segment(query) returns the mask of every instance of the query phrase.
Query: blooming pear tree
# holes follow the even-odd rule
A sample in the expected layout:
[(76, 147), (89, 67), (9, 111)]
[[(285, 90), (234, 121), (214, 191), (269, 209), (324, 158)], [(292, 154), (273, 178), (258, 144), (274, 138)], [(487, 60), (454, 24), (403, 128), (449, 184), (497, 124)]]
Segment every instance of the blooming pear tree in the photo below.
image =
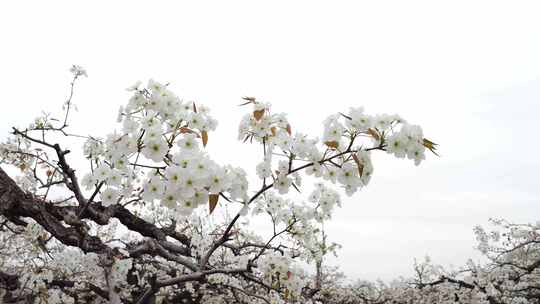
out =
[(468, 261), (466, 265), (452, 269), (446, 269), (442, 266), (434, 265), (428, 257), (414, 263), (414, 276), (410, 278), (400, 278), (390, 283), (359, 281), (352, 284), (344, 283), (342, 274), (335, 269), (328, 269), (325, 273), (321, 290), (313, 299), (322, 303), (340, 303), (345, 304), (368, 303), (449, 303), (492, 304), (540, 304), (540, 223), (532, 224), (516, 224), (500, 219), (492, 219), (491, 223), (493, 228), (489, 231), (479, 226), (474, 228), (478, 244), (477, 248), (484, 258), (481, 262)]
[[(369, 115), (361, 108), (352, 108), (346, 113), (337, 113), (324, 120), (324, 130), (321, 139), (295, 131), (284, 113), (274, 113), (270, 104), (245, 96), (242, 109), (247, 112), (240, 122), (238, 138), (261, 146), (261, 161), (253, 168), (240, 168), (215, 162), (205, 150), (218, 124), (209, 109), (200, 103), (182, 100), (164, 84), (151, 80), (144, 86), (139, 82), (128, 89), (131, 95), (126, 105), (120, 108), (117, 128), (105, 137), (79, 135), (70, 129), (70, 115), (74, 106), (72, 100), (76, 83), (87, 74), (81, 67), (73, 66), (70, 93), (60, 116), (44, 114), (25, 127), (12, 129), (12, 136), (0, 145), (0, 296), (4, 303), (26, 302), (39, 303), (304, 303), (315, 300), (323, 287), (325, 272), (322, 263), (324, 255), (335, 251), (339, 246), (328, 241), (321, 224), (331, 219), (333, 210), (341, 205), (340, 192), (352, 195), (369, 184), (373, 174), (372, 153), (383, 152), (420, 164), (425, 158), (426, 148), (435, 153), (436, 144), (425, 138), (421, 128), (396, 115)], [(273, 234), (264, 238), (250, 229), (248, 222), (253, 217), (266, 217)], [(76, 164), (68, 159), (74, 153), (64, 145), (67, 139), (81, 141), (86, 162)], [(292, 199), (291, 193), (305, 187), (304, 179), (314, 184), (306, 199)], [(317, 272), (313, 278), (306, 269), (306, 263), (316, 265)], [(226, 208), (231, 215), (217, 215), (216, 208)], [(249, 180), (247, 172), (254, 172), (259, 180)]]

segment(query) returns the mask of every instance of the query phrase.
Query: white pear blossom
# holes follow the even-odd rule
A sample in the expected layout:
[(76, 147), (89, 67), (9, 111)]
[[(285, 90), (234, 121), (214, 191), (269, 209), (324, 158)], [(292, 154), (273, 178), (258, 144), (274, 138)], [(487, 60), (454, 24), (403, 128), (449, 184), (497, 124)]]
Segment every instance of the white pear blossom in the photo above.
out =
[(257, 172), (257, 176), (261, 179), (270, 177), (272, 174), (272, 168), (269, 166), (272, 164), (268, 163), (270, 162), (264, 161), (260, 163), (259, 163), (256, 168)]
[(161, 198), (164, 193), (165, 189), (165, 184), (161, 181), (159, 177), (155, 176), (143, 185), (143, 198), (147, 201), (153, 201), (153, 200)]
[(102, 202), (103, 206), (109, 206), (117, 203), (119, 196), (118, 190), (109, 187), (102, 191), (100, 195)]
[(387, 145), (387, 149), (388, 153), (393, 153), (396, 157), (400, 158), (404, 158), (407, 154), (407, 138), (401, 133), (397, 133), (392, 135), (388, 138)]
[(165, 140), (161, 138), (157, 138), (157, 139), (147, 142), (145, 146), (141, 151), (144, 156), (149, 159), (154, 161), (155, 162), (159, 162), (163, 160), (168, 151), (168, 146)]
[(231, 182), (229, 178), (224, 169), (217, 169), (210, 175), (209, 179), (210, 183), (209, 182), (209, 187), (210, 187), (209, 191), (216, 194), (220, 192), (224, 191), (229, 187)]
[(172, 209), (176, 207), (178, 202), (180, 199), (179, 194), (178, 192), (173, 190), (167, 189), (163, 196), (161, 200), (162, 205)]
[(107, 181), (107, 184), (111, 186), (118, 186), (121, 184), (122, 180), (122, 176), (120, 171), (113, 169), (111, 171), (110, 169), (109, 175), (106, 181)]
[(280, 194), (284, 194), (288, 192), (290, 187), (292, 183), (291, 179), (284, 174), (279, 174), (274, 184), (274, 188), (276, 188)]
[(102, 181), (106, 181), (109, 177), (111, 172), (111, 168), (107, 165), (105, 164), (101, 164), (94, 170), (94, 174), (93, 175), (94, 179), (100, 182)]
[(199, 147), (196, 135), (194, 134), (184, 134), (183, 138), (178, 141), (178, 146), (184, 151), (194, 152), (199, 150)]

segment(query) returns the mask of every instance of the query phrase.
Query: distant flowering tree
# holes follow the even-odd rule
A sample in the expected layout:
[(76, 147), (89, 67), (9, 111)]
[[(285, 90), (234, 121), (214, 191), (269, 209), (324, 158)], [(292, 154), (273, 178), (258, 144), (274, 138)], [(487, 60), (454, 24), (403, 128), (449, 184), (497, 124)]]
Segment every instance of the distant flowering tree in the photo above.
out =
[[(87, 71), (75, 65), (71, 70), (74, 76), (62, 116), (43, 115), (25, 128), (13, 128), (12, 136), (0, 145), (0, 224), (0, 295), (3, 303), (25, 302), (40, 303), (304, 303), (317, 300), (326, 276), (322, 263), (323, 257), (337, 249), (339, 245), (328, 242), (321, 224), (331, 218), (332, 212), (341, 202), (338, 187), (351, 196), (370, 182), (373, 172), (371, 152), (381, 151), (419, 163), (424, 160), (426, 147), (434, 153), (437, 145), (424, 137), (422, 129), (395, 115), (367, 115), (361, 107), (329, 116), (324, 122), (324, 132), (320, 140), (295, 131), (284, 113), (272, 113), (270, 104), (245, 96), (243, 106), (250, 108), (240, 122), (239, 139), (262, 145), (262, 161), (253, 169), (261, 180), (251, 187), (244, 169), (216, 163), (204, 150), (218, 124), (204, 105), (179, 99), (166, 85), (150, 80), (145, 88), (139, 82), (128, 89), (132, 94), (126, 106), (120, 108), (118, 119), (120, 128), (103, 138), (75, 134), (68, 128), (75, 84)], [(89, 167), (75, 169), (68, 159), (71, 150), (58, 143), (66, 136), (84, 140), (83, 152)], [(265, 240), (250, 230), (245, 220), (258, 216), (267, 216), (273, 234)], [(306, 174), (314, 184), (306, 202), (297, 202), (284, 195), (301, 188)], [(210, 216), (217, 206), (218, 201), (235, 216)], [(301, 262), (315, 264), (317, 272), (313, 277), (305, 272)], [(3, 170), (15, 166), (21, 173), (11, 177)]]
[(535, 224), (516, 224), (498, 219), (491, 221), (493, 225), (493, 230), (487, 232), (481, 227), (474, 228), (478, 243), (477, 249), (483, 254), (484, 260), (477, 262), (470, 260), (466, 265), (452, 269), (446, 269), (441, 266), (434, 265), (427, 256), (425, 260), (414, 263), (414, 276), (410, 278), (401, 278), (390, 283), (358, 281), (353, 284), (346, 284), (342, 279), (343, 275), (334, 269), (327, 269), (322, 290), (312, 299), (321, 303), (342, 304), (350, 304), (363, 303), (367, 304), (388, 303), (449, 303), (492, 304), (540, 304), (540, 222)]

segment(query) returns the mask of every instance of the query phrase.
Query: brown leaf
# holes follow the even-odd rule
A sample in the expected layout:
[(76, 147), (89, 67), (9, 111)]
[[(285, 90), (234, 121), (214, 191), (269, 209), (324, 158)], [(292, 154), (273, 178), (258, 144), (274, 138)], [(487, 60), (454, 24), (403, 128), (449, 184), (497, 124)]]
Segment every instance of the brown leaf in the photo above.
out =
[(184, 134), (185, 133), (194, 133), (194, 131), (186, 127), (180, 127), (180, 133)]
[(217, 203), (219, 198), (219, 194), (209, 194), (209, 214), (212, 214), (214, 210), (217, 205)]
[(428, 149), (434, 154), (438, 156), (440, 155), (434, 151), (438, 148), (435, 146), (439, 145), (425, 138), (423, 140), (423, 145)]
[(290, 124), (287, 124), (286, 131), (287, 131), (290, 136), (292, 132)]
[(328, 141), (324, 142), (324, 144), (333, 149), (337, 149), (339, 145), (339, 143), (335, 141)]
[(354, 160), (357, 165), (360, 178), (361, 177), (362, 177), (364, 166), (360, 161), (355, 153), (353, 153), (352, 156)]
[(271, 132), (273, 136), (276, 136), (276, 127), (272, 126), (274, 127), (271, 127)]
[(263, 109), (261, 110), (255, 110), (253, 113), (254, 118), (258, 121), (263, 117), (265, 110)]
[(206, 146), (208, 142), (208, 135), (207, 130), (206, 132), (205, 130), (201, 132), (202, 142), (204, 147), (206, 147)]
[(196, 114), (197, 113), (197, 109), (195, 104), (193, 101), (193, 110)]
[(372, 137), (378, 141), (379, 139), (380, 141), (380, 137), (376, 130), (372, 129), (374, 128), (369, 128), (367, 131), (368, 134), (372, 136)]
[(424, 147), (425, 145), (426, 147), (432, 149), (430, 148), (435, 148), (433, 147), (437, 145), (437, 144), (425, 138), (423, 140)]

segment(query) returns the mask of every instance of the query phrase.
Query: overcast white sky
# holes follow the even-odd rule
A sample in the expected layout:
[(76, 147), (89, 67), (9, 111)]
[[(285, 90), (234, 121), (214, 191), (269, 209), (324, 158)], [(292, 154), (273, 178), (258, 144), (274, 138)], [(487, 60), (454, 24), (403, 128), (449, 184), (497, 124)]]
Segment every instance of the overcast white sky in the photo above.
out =
[(170, 83), (177, 95), (209, 105), (220, 124), (217, 132), (211, 135), (209, 148), (215, 160), (238, 165), (257, 162), (253, 149), (235, 142), (237, 125), (242, 113), (236, 106), (245, 94), (272, 102), (274, 111), (287, 111), (294, 129), (318, 136), (322, 133), (321, 121), (330, 113), (347, 110), (349, 106), (364, 106), (369, 113), (399, 113), (409, 121), (423, 126), (426, 136), (441, 144), (441, 158), (430, 156), (421, 167), (383, 154), (375, 158), (375, 175), (369, 187), (346, 202), (327, 229), (330, 238), (344, 245), (339, 259), (333, 259), (351, 278), (383, 279), (410, 274), (413, 258), (429, 254), (437, 264), (461, 264), (469, 257), (475, 257), (472, 226), (487, 223), (488, 217), (503, 217), (518, 222), (539, 220), (540, 211), (538, 119), (540, 110), (540, 6), (538, 1), (267, 1), (149, 1), (145, 2), (129, 1), (3, 1), (0, 5), (0, 83), (1, 89), (0, 138), (4, 138), (12, 125), (25, 125), (43, 109), (55, 113), (65, 99), (70, 74), (66, 70), (73, 64), (83, 65), (90, 77), (81, 81), (74, 100), (80, 108), (73, 126), (83, 133), (107, 134), (119, 108), (129, 98), (125, 88), (137, 80), (154, 79)]

